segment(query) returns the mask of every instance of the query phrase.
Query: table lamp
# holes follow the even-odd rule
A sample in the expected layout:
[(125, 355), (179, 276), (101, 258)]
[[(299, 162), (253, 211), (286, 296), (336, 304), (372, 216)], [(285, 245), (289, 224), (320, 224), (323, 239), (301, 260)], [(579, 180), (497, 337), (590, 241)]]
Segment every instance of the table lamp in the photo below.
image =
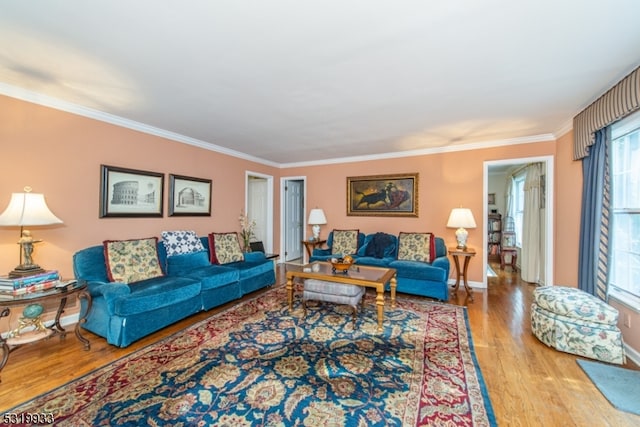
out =
[(327, 223), (327, 221), (323, 210), (319, 208), (311, 209), (308, 220), (308, 224), (312, 225), (312, 229), (313, 235), (314, 240), (319, 240), (320, 230), (320, 225), (323, 225)]
[(457, 248), (465, 250), (467, 249), (466, 243), (468, 235), (466, 228), (476, 228), (476, 223), (470, 209), (466, 208), (454, 208), (451, 212), (447, 224), (447, 228), (457, 228), (456, 232)]
[(33, 250), (33, 244), (42, 241), (33, 239), (29, 230), (25, 230), (23, 226), (33, 226), (59, 224), (63, 222), (50, 211), (45, 201), (43, 194), (35, 193), (31, 193), (31, 187), (25, 187), (23, 193), (13, 193), (8, 206), (0, 216), (0, 226), (20, 226), (20, 238), (18, 242), (20, 245), (20, 263), (13, 271), (9, 273), (9, 278), (28, 276), (45, 272), (42, 268), (33, 262), (32, 254)]

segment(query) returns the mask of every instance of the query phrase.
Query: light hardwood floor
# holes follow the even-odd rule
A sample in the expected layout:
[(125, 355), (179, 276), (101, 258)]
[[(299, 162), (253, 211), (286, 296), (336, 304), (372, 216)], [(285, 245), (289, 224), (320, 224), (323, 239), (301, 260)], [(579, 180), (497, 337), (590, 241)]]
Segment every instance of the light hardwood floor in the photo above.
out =
[[(488, 290), (475, 290), (473, 303), (467, 298), (464, 289), (452, 296), (450, 303), (467, 306), (476, 354), (487, 386), (498, 424), (504, 426), (640, 426), (640, 417), (616, 410), (598, 391), (576, 363), (576, 356), (558, 352), (540, 343), (532, 334), (530, 329), (529, 312), (534, 286), (519, 281), (508, 268), (503, 272), (493, 266), (499, 277), (490, 279)], [(91, 342), (91, 351), (84, 351), (72, 332), (62, 341), (56, 338), (21, 347), (11, 353), (8, 363), (1, 372), (0, 395), (0, 413), (22, 402), (47, 391), (180, 330), (189, 325), (207, 317), (217, 310), (213, 310), (189, 318), (122, 349), (107, 345), (103, 339), (86, 332)], [(284, 266), (278, 268), (278, 283), (284, 283)], [(628, 361), (626, 368), (640, 369)]]

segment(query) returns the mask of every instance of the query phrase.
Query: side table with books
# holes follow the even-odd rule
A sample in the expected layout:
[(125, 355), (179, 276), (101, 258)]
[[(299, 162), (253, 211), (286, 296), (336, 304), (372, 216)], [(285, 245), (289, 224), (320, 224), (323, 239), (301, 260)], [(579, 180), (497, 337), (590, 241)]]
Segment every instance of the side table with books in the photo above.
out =
[[(22, 345), (41, 340), (56, 334), (60, 335), (61, 339), (66, 336), (66, 331), (59, 322), (66, 306), (68, 298), (72, 295), (85, 299), (87, 309), (79, 320), (75, 327), (75, 334), (86, 350), (90, 350), (90, 341), (81, 335), (81, 326), (86, 320), (86, 316), (91, 307), (91, 298), (85, 282), (73, 280), (61, 280), (57, 272), (49, 271), (36, 276), (40, 277), (31, 276), (9, 279), (5, 277), (0, 278), (0, 318), (10, 316), (13, 308), (24, 307), (18, 321), (17, 327), (3, 335), (0, 335), (0, 348), (2, 352), (0, 356), (0, 372), (6, 364), (11, 352)], [(58, 301), (58, 308), (53, 323), (46, 327), (41, 318), (43, 311), (42, 303), (49, 300)]]

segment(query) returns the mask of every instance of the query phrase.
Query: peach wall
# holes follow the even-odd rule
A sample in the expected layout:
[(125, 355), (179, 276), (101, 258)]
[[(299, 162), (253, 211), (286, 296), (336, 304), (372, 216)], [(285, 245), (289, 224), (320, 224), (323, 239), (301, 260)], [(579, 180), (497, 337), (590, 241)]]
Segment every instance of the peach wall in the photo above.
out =
[[(26, 184), (44, 194), (52, 211), (64, 221), (64, 225), (32, 228), (35, 237), (44, 240), (35, 246), (34, 257), (43, 267), (59, 269), (65, 276), (72, 276), (71, 256), (79, 249), (111, 239), (157, 236), (164, 229), (194, 229), (200, 234), (216, 231), (239, 230), (237, 217), (244, 204), (245, 170), (274, 176), (274, 206), (279, 206), (279, 177), (284, 176), (305, 176), (307, 180), (307, 208), (318, 206), (324, 209), (329, 222), (323, 229), (323, 235), (332, 228), (359, 228), (364, 232), (383, 231), (396, 234), (400, 231), (431, 231), (444, 238), (449, 246), (455, 243), (454, 231), (445, 227), (451, 208), (461, 205), (472, 209), (477, 222), (481, 222), (483, 210), (483, 161), (555, 155), (555, 283), (577, 287), (578, 243), (582, 176), (581, 163), (572, 161), (572, 132), (555, 141), (403, 158), (318, 166), (279, 169), (202, 149), (7, 97), (0, 96), (0, 110), (4, 113), (0, 125), (0, 210), (7, 206), (11, 192), (20, 192)], [(145, 219), (99, 218), (100, 164), (213, 179), (213, 215), (209, 217), (166, 217)], [(420, 172), (419, 218), (346, 217), (346, 176), (402, 173)], [(4, 228), (0, 229), (0, 274), (9, 271), (18, 264), (18, 228)], [(469, 231), (469, 244), (480, 252), (470, 267), (470, 281), (482, 281), (483, 229), (480, 223), (478, 228)], [(274, 210), (274, 247), (279, 247), (280, 211)], [(640, 339), (626, 330), (625, 339), (640, 348)], [(631, 324), (640, 325), (640, 318), (635, 312)], [(168, 177), (165, 178), (165, 199), (168, 191)]]
[(578, 287), (578, 256), (581, 208), (582, 180), (582, 162), (573, 160), (573, 132), (569, 132), (558, 139), (557, 143), (555, 172), (556, 182), (555, 202), (556, 206), (555, 217), (555, 279), (555, 283), (573, 287)]
[[(162, 230), (179, 229), (193, 229), (202, 235), (212, 231), (239, 231), (238, 216), (245, 203), (245, 170), (278, 176), (278, 169), (94, 120), (6, 97), (0, 95), (0, 109), (3, 113), (0, 130), (2, 168), (0, 174), (0, 211), (7, 206), (12, 192), (21, 192), (25, 185), (31, 186), (34, 192), (44, 193), (49, 207), (65, 223), (59, 226), (31, 227), (34, 237), (44, 241), (35, 245), (34, 260), (46, 268), (57, 268), (65, 276), (72, 276), (72, 255), (76, 250), (92, 245), (100, 244), (103, 240), (158, 236)], [(99, 218), (100, 164), (165, 173), (165, 218)], [(168, 173), (213, 179), (212, 217), (167, 217)], [(19, 263), (18, 237), (19, 227), (0, 229), (0, 273), (5, 274)]]
[[(323, 229), (323, 237), (333, 228), (357, 228), (366, 233), (381, 231), (396, 234), (401, 231), (430, 231), (443, 238), (448, 246), (456, 245), (454, 231), (445, 227), (452, 208), (462, 205), (471, 209), (479, 228), (469, 230), (468, 245), (479, 253), (469, 267), (469, 281), (483, 281), (482, 259), (484, 255), (482, 218), (483, 212), (483, 177), (485, 161), (551, 155), (555, 154), (555, 142), (540, 142), (530, 144), (400, 158), (287, 169), (286, 174), (293, 176), (307, 176), (307, 207), (323, 207), (329, 223)], [(362, 217), (346, 215), (346, 177), (379, 174), (413, 173), (419, 172), (419, 218), (389, 217)]]

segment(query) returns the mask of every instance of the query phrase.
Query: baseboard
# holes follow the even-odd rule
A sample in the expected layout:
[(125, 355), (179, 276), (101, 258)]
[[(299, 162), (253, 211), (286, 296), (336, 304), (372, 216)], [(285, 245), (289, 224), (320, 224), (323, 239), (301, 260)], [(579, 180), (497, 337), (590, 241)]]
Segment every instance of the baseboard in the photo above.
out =
[[(472, 288), (482, 289), (486, 289), (487, 288), (487, 284), (482, 282), (470, 281), (468, 281), (469, 286)], [(457, 280), (449, 278), (448, 283), (450, 285), (455, 285), (456, 281)], [(462, 288), (464, 287), (462, 283), (460, 283), (460, 287)]]
[(636, 364), (636, 365), (640, 366), (640, 352), (637, 351), (625, 343), (624, 345), (626, 357)]
[[(74, 313), (76, 314), (71, 314), (60, 318), (60, 322), (61, 326), (65, 327), (76, 323), (79, 321), (79, 313)], [(45, 327), (49, 327), (54, 324), (54, 320), (44, 321)], [(6, 339), (9, 331), (6, 331), (1, 334), (4, 339)], [(25, 331), (27, 330), (29, 329), (25, 329)]]

